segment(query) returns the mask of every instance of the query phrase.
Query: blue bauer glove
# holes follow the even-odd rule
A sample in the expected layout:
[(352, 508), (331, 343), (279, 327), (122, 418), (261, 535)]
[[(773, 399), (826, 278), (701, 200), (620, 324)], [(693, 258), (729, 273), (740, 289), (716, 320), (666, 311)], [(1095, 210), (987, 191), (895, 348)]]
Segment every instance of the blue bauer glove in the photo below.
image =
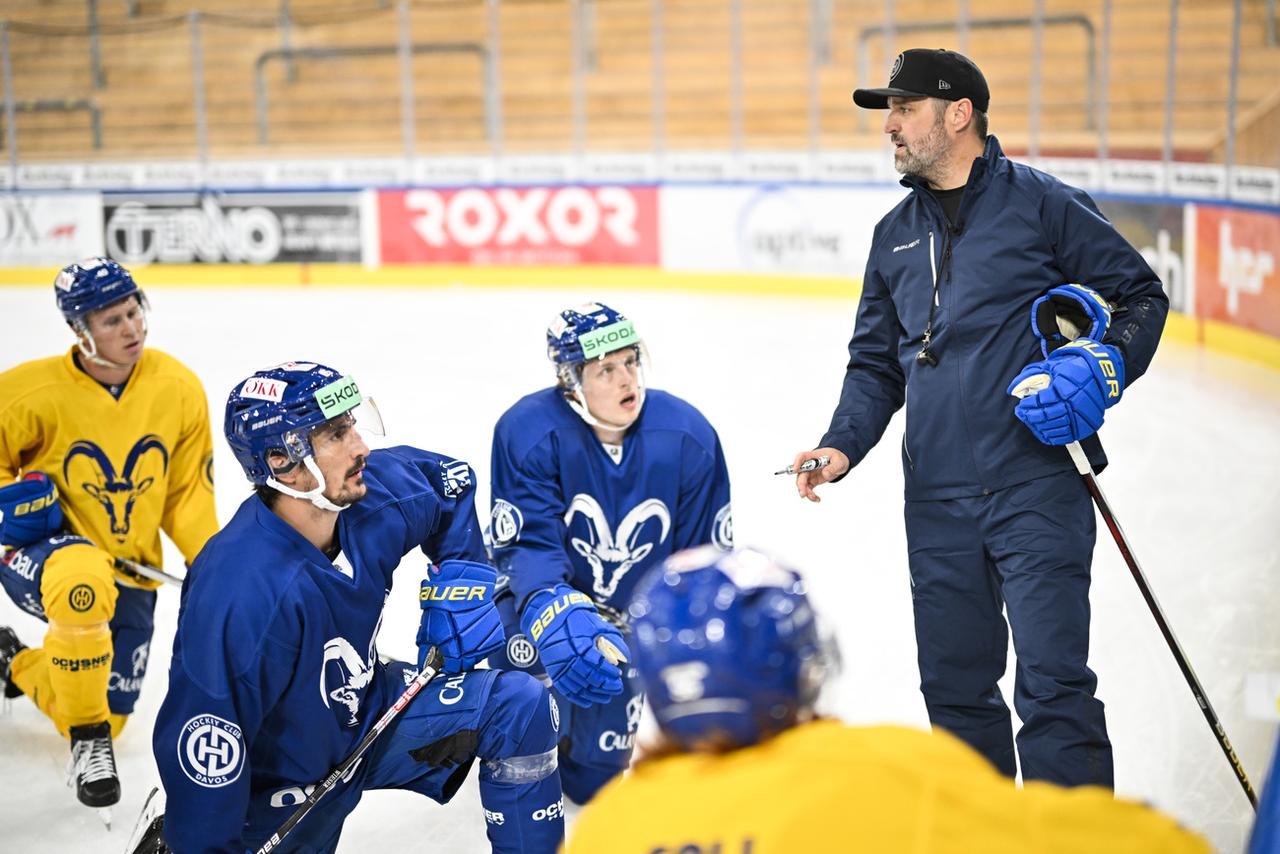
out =
[(1093, 434), (1102, 426), (1105, 411), (1120, 400), (1124, 386), (1124, 363), (1120, 352), (1114, 347), (1086, 338), (1079, 338), (1054, 350), (1048, 358), (1030, 364), (1017, 375), (1006, 390), (1010, 394), (1027, 379), (1042, 374), (1049, 376), (1049, 385), (1037, 393), (1023, 398), (1016, 407), (1015, 414), (1043, 444), (1064, 445), (1081, 440)]
[(1112, 313), (1110, 305), (1097, 291), (1080, 284), (1065, 284), (1051, 289), (1032, 304), (1032, 329), (1040, 343), (1042, 353), (1046, 358), (1053, 352), (1076, 338), (1085, 338), (1101, 342), (1110, 326)]
[(58, 533), (61, 529), (64, 520), (54, 484), (46, 473), (39, 471), (32, 471), (16, 482), (0, 488), (0, 545), (16, 548), (23, 548)]
[(437, 566), (433, 564), (420, 587), (420, 603), (423, 613), (417, 640), (419, 647), (419, 668), (429, 649), (434, 645), (444, 658), (444, 673), (460, 673), (471, 669), (480, 661), (503, 646), (505, 639), (500, 615), (494, 604), (494, 592), (497, 576), (496, 571), (487, 565), (463, 560), (448, 560)]
[(603, 703), (622, 692), (622, 671), (603, 654), (597, 643), (600, 637), (627, 661), (631, 655), (618, 629), (601, 617), (593, 601), (588, 595), (564, 583), (534, 593), (527, 602), (521, 616), (521, 630), (537, 646), (540, 658), (556, 690), (572, 703), (582, 707)]

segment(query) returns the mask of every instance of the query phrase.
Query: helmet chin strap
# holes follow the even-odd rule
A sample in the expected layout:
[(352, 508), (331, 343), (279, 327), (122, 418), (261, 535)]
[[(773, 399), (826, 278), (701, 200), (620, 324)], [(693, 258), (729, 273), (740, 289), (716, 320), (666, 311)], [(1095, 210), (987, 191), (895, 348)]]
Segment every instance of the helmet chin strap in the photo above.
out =
[(293, 489), (272, 477), (267, 478), (266, 485), (288, 496), (308, 501), (319, 509), (334, 512), (340, 512), (351, 505), (341, 506), (337, 505), (325, 497), (324, 492), (326, 485), (323, 474), (316, 465), (312, 456), (304, 457), (303, 463), (316, 479), (319, 484), (313, 489), (305, 492)]
[(645, 390), (643, 386), (639, 387), (636, 393), (637, 399), (636, 416), (625, 424), (613, 424), (598, 418), (591, 413), (585, 401), (585, 396), (582, 392), (580, 385), (575, 385), (565, 397), (567, 404), (590, 426), (611, 431), (625, 431), (632, 425), (639, 416), (645, 400)]
[[(95, 340), (83, 321), (78, 321), (74, 329), (77, 334), (76, 341), (79, 352), (87, 359), (97, 365), (112, 369), (124, 369), (130, 367), (126, 364), (113, 362), (98, 354)], [(145, 337), (148, 330), (145, 313), (143, 313), (141, 334)]]
[(86, 330), (77, 337), (77, 346), (81, 354), (88, 360), (100, 366), (113, 369), (124, 369), (126, 365), (114, 362), (98, 355), (95, 341), (90, 333)]

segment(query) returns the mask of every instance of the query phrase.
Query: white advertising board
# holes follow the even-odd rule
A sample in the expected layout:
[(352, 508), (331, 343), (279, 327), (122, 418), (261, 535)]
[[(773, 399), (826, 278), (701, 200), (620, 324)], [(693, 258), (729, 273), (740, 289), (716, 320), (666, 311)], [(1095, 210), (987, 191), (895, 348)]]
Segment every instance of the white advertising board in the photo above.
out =
[(45, 195), (11, 194), (0, 195), (0, 266), (61, 266), (84, 257), (103, 254), (102, 202), (98, 193), (59, 193)]
[(665, 269), (694, 271), (743, 272), (860, 277), (864, 269), (875, 223), (907, 192), (899, 188), (881, 189), (778, 184), (733, 186), (664, 187), (660, 195), (661, 263)]

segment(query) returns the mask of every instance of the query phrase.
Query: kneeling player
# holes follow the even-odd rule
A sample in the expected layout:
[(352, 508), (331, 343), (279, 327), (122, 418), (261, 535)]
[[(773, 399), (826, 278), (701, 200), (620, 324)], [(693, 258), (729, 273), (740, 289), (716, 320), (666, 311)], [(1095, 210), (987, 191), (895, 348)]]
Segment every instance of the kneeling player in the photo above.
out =
[[(168, 800), (162, 835), (178, 853), (256, 849), (287, 819), (313, 786), (349, 754), (415, 675), (409, 664), (381, 662), (374, 647), (393, 573), (403, 556), (419, 546), (436, 564), (423, 584), (420, 647), (443, 652), (445, 673), (427, 685), (382, 734), (348, 776), (293, 829), (283, 848), (319, 852), (334, 851), (346, 817), (367, 789), (401, 787), (444, 803), (452, 797), (477, 757), (488, 836), (496, 852), (553, 852), (564, 834), (555, 750), (559, 717), (547, 690), (527, 674), (470, 668), (502, 643), (501, 623), (493, 604), (495, 572), (480, 562), (485, 552), (475, 512), (471, 469), (463, 462), (405, 446), (371, 452), (356, 429), (360, 393), (353, 379), (316, 363), (287, 363), (251, 376), (232, 391), (227, 404), (224, 433), (256, 492), (207, 546), (188, 574), (175, 642), (169, 689), (156, 722), (153, 747)], [(371, 401), (359, 410), (363, 427), (376, 420)]]
[(216, 529), (211, 477), (212, 442), (205, 393), (197, 377), (171, 356), (147, 347), (147, 300), (127, 269), (107, 258), (90, 258), (63, 268), (53, 284), (57, 305), (77, 341), (64, 355), (25, 363), (0, 374), (0, 542), (8, 547), (0, 561), (0, 584), (18, 607), (49, 624), (42, 646), (26, 648), (11, 629), (0, 626), (0, 681), (8, 698), (26, 694), (70, 741), (72, 759), (69, 775), (81, 803), (101, 809), (121, 798), (112, 741), (134, 709), (147, 668), (158, 584), (114, 568), (116, 557), (161, 566), (160, 530), (165, 531), (189, 563)]
[(565, 795), (582, 804), (628, 763), (643, 704), (629, 665), (617, 668), (597, 647), (601, 636), (617, 647), (624, 643), (619, 629), (596, 613), (621, 614), (644, 571), (679, 549), (704, 544), (731, 545), (730, 486), (724, 457), (716, 431), (696, 408), (672, 394), (645, 388), (643, 370), (645, 353), (632, 322), (606, 305), (590, 303), (560, 312), (547, 331), (548, 355), (556, 367), (558, 385), (522, 397), (497, 422), (492, 449), (492, 531), (495, 564), (509, 579), (509, 589), (498, 598), (510, 641), (492, 663), (547, 673), (568, 717), (559, 760)]
[(636, 665), (663, 740), (625, 776), (608, 785), (579, 815), (566, 854), (693, 851), (741, 854), (766, 851), (1095, 852), (1146, 854), (1211, 851), (1207, 843), (1163, 815), (1097, 787), (1064, 788), (1038, 781), (1019, 789), (969, 746), (941, 730), (930, 732), (895, 726), (853, 727), (815, 715), (814, 702), (836, 656), (820, 638), (802, 578), (763, 553), (747, 549), (727, 553), (704, 547), (675, 555), (641, 582), (631, 606)]

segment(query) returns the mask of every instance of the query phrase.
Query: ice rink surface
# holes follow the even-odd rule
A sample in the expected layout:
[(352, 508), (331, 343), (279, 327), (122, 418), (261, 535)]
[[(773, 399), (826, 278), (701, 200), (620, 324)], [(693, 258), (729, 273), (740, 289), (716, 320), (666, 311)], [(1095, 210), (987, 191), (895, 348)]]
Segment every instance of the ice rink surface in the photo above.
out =
[[(317, 360), (353, 374), (380, 405), (391, 442), (415, 444), (470, 460), (480, 473), (479, 506), (487, 511), (489, 442), (494, 421), (517, 397), (553, 382), (542, 332), (556, 309), (588, 299), (607, 301), (633, 318), (653, 357), (648, 384), (684, 396), (706, 414), (721, 435), (732, 479), (737, 542), (767, 547), (806, 572), (820, 608), (838, 631), (845, 669), (828, 696), (829, 710), (852, 723), (927, 724), (918, 689), (902, 516), (899, 415), (876, 450), (842, 483), (825, 487), (820, 506), (799, 501), (789, 479), (770, 475), (822, 436), (838, 395), (855, 301), (691, 295), (610, 290), (480, 289), (459, 287), (433, 289), (153, 289), (150, 344), (182, 359), (204, 382), (214, 416), (217, 506), (224, 522), (250, 490), (220, 435), (222, 405), (233, 384), (256, 369), (288, 359)], [(1280, 372), (1166, 342), (1147, 374), (1109, 414), (1102, 434), (1113, 465), (1099, 480), (1256, 787), (1260, 788), (1275, 737), (1280, 670), (1280, 533)], [(1154, 803), (1204, 835), (1222, 852), (1242, 851), (1252, 813), (1113, 543), (1100, 524), (1093, 584), (1092, 657), (1114, 744), (1117, 792)], [(178, 597), (172, 588), (161, 591), (149, 672), (137, 713), (116, 746), (125, 791), (110, 834), (63, 784), (67, 745), (25, 698), (0, 719), (0, 848), (7, 852), (119, 852), (157, 773), (149, 745), (152, 722), (165, 690)], [(346, 824), (340, 852), (403, 850), (457, 854), (487, 851), (474, 775), (447, 808), (397, 791), (369, 793)], [(0, 369), (62, 351), (71, 342), (47, 288), (0, 288)], [(418, 614), (416, 591), (425, 563), (417, 554), (403, 564), (380, 635), (380, 652), (411, 659)], [(27, 644), (39, 644), (44, 627), (0, 596), (0, 623), (12, 624)], [(181, 572), (181, 558), (166, 540), (166, 566)], [(1012, 668), (1001, 689), (1012, 697)]]

